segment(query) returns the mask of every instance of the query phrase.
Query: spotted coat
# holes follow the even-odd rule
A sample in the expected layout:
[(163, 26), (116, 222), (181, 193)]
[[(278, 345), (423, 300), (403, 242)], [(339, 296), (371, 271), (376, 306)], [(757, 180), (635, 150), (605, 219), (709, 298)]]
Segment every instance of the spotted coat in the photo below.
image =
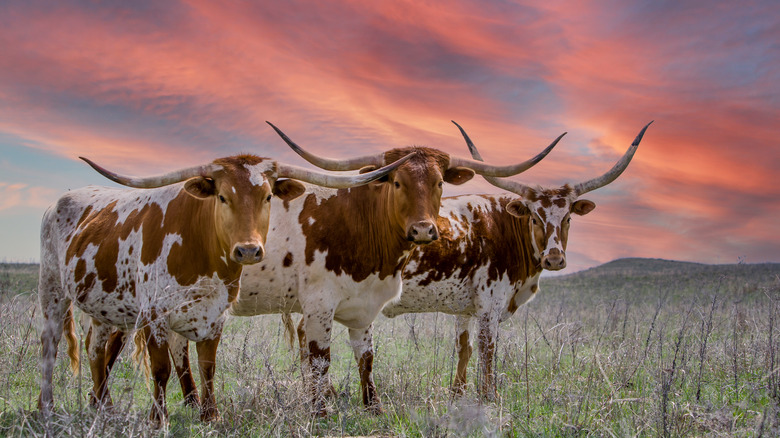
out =
[[(374, 413), (382, 409), (370, 372), (373, 363), (372, 322), (386, 303), (398, 297), (401, 292), (401, 271), (410, 251), (418, 244), (426, 244), (439, 237), (435, 224), (440, 204), (443, 182), (462, 184), (474, 176), (473, 170), (457, 167), (450, 169), (448, 154), (430, 148), (410, 147), (385, 152), (385, 161), (390, 162), (414, 152), (413, 157), (390, 174), (386, 180), (351, 189), (333, 190), (307, 185), (305, 194), (292, 202), (277, 202), (271, 220), (268, 246), (274, 248), (263, 262), (244, 270), (241, 293), (229, 312), (239, 316), (294, 312), (303, 314), (300, 332), (304, 337), (301, 343), (301, 356), (316, 415), (326, 414), (324, 399), (327, 389), (332, 324), (334, 320), (348, 327), (352, 348), (359, 367), (364, 403)], [(191, 394), (195, 389), (189, 370), (187, 348), (173, 355), (177, 370), (181, 369), (185, 378), (180, 378), (184, 394)]]
[(258, 262), (262, 257), (268, 226), (271, 193), (284, 193), (283, 187), (299, 185), (298, 181), (286, 180), (276, 183), (275, 162), (248, 155), (216, 160), (217, 170), (208, 178), (200, 177), (154, 189), (118, 189), (92, 186), (67, 192), (44, 214), (41, 230), (40, 304), (43, 315), (40, 407), (47, 412), (52, 406), (52, 371), (64, 321), (72, 317), (71, 303), (93, 319), (88, 351), (93, 377), (93, 403), (111, 404), (106, 384), (105, 345), (112, 327), (124, 331), (141, 329), (151, 354), (155, 391), (151, 419), (158, 424), (166, 420), (165, 386), (170, 370), (167, 348), (168, 332), (174, 332), (198, 343), (198, 348), (211, 363), (202, 372), (205, 403), (201, 414), (204, 419), (212, 419), (218, 414), (213, 403), (213, 360), (228, 307), (237, 298), (242, 265)]
[(491, 374), (498, 324), (512, 316), (518, 308), (532, 299), (538, 292), (540, 275), (543, 269), (561, 269), (566, 263), (558, 263), (556, 257), (565, 255), (571, 213), (586, 214), (595, 206), (591, 201), (577, 200), (568, 185), (554, 190), (538, 188), (528, 199), (519, 200), (516, 195), (468, 195), (443, 199), (438, 224), (442, 238), (432, 245), (416, 248), (404, 272), (403, 293), (399, 299), (388, 304), (381, 312), (390, 318), (406, 313), (441, 312), (457, 316), (456, 347), (459, 358), (454, 390), (461, 393), (466, 381), (466, 369), (471, 353), (471, 319), (477, 319), (479, 327), (478, 343), (482, 367), (480, 393), (489, 398), (495, 397), (495, 383)]

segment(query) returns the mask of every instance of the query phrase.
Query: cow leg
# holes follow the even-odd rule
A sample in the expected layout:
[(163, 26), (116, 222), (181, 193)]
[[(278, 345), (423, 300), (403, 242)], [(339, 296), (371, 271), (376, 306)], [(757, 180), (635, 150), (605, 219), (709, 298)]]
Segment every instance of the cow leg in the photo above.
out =
[(127, 340), (127, 333), (116, 329), (110, 334), (105, 347), (106, 367), (107, 373), (110, 373)]
[(167, 422), (167, 411), (165, 401), (166, 388), (171, 370), (167, 339), (167, 330), (161, 327), (151, 327), (148, 325), (143, 328), (143, 334), (146, 340), (149, 354), (151, 372), (154, 384), (153, 403), (150, 415), (150, 420), (153, 426), (158, 428)]
[(325, 396), (330, 382), (327, 376), (331, 360), (330, 351), (330, 346), (334, 309), (320, 310), (309, 314), (304, 308), (304, 328), (307, 340), (309, 365), (311, 369), (311, 388), (313, 403), (314, 415), (321, 417), (326, 416)]
[(456, 338), (455, 345), (458, 358), (457, 370), (455, 380), (451, 389), (456, 396), (461, 396), (464, 392), (467, 385), (467, 367), (473, 350), (470, 337), (470, 329), (472, 318), (467, 315), (456, 315)]
[(38, 408), (47, 416), (53, 408), (53, 373), (58, 347), (63, 331), (63, 325), (66, 313), (71, 301), (65, 298), (57, 274), (49, 271), (46, 267), (42, 265), (39, 281), (39, 302), (43, 315), (43, 323), (41, 335), (41, 357), (40, 368), (42, 376), (40, 386), (41, 390), (38, 401)]
[(214, 377), (216, 365), (216, 355), (217, 349), (220, 339), (219, 334), (215, 339), (201, 341), (196, 343), (197, 353), (202, 385), (202, 393), (203, 397), (201, 407), (201, 421), (207, 422), (219, 419), (219, 413), (216, 404), (214, 394)]
[[(304, 387), (309, 387), (312, 374), (309, 362), (309, 350), (306, 341), (306, 336), (304, 326), (304, 318), (301, 316), (297, 329), (297, 333), (299, 344), (301, 370), (302, 378), (304, 382)], [(330, 375), (327, 375), (323, 378), (327, 379), (326, 386), (326, 397), (331, 398), (335, 398), (337, 394), (336, 390), (330, 379)]]
[(189, 341), (184, 337), (174, 332), (170, 332), (168, 340), (171, 358), (178, 377), (182, 392), (184, 405), (197, 408), (201, 405), (189, 360)]
[(374, 354), (373, 346), (372, 325), (365, 329), (349, 329), (350, 342), (357, 362), (361, 381), (361, 388), (364, 405), (370, 413), (377, 415), (382, 413), (381, 401), (379, 397), (373, 380), (372, 373)]
[(478, 340), (479, 356), (481, 367), (480, 395), (486, 400), (493, 401), (497, 399), (497, 393), (493, 367), (495, 359), (495, 347), (498, 328), (498, 322), (497, 317), (493, 317), (491, 313), (480, 318), (479, 323), (479, 336)]
[(93, 383), (89, 404), (98, 409), (105, 407), (110, 407), (113, 405), (108, 388), (108, 378), (110, 370), (108, 366), (108, 359), (106, 355), (109, 339), (112, 334), (112, 327), (96, 320), (92, 319), (89, 331), (87, 336), (86, 345)]
[(309, 387), (311, 383), (311, 379), (312, 373), (309, 364), (309, 353), (308, 346), (306, 342), (306, 336), (304, 328), (304, 317), (302, 316), (297, 327), (297, 333), (299, 344), (299, 348), (301, 372), (302, 379), (304, 383), (304, 387)]

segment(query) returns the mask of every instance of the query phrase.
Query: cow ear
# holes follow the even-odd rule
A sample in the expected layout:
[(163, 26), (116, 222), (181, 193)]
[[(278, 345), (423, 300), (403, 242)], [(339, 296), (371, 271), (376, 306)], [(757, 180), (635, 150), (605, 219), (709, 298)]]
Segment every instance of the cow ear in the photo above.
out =
[(592, 201), (586, 200), (578, 200), (572, 204), (571, 212), (578, 215), (584, 215), (592, 211), (597, 206)]
[(460, 185), (470, 180), (474, 177), (475, 173), (472, 169), (461, 167), (454, 167), (446, 170), (444, 174), (444, 181), (454, 185)]
[(285, 201), (290, 201), (298, 197), (303, 194), (305, 190), (305, 186), (298, 181), (290, 179), (282, 179), (275, 182), (273, 192), (274, 195)]
[(530, 215), (530, 211), (527, 207), (522, 200), (514, 200), (509, 203), (506, 208), (507, 212), (514, 216), (519, 217)]
[[(359, 173), (362, 174), (370, 172), (378, 169), (378, 167), (374, 165), (370, 165), (364, 167), (359, 170)], [(388, 182), (389, 180), (388, 174), (376, 180), (372, 181), (371, 185), (376, 185), (382, 183)]]
[(216, 186), (213, 179), (201, 177), (195, 177), (187, 180), (184, 186), (185, 191), (192, 196), (199, 199), (204, 199), (217, 194)]

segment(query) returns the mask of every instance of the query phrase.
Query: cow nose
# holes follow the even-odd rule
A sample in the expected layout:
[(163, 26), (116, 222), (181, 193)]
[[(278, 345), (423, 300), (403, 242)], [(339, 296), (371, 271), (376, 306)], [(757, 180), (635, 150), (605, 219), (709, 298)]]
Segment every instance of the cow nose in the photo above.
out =
[(233, 260), (238, 263), (243, 264), (251, 264), (260, 262), (264, 256), (264, 250), (262, 246), (257, 244), (240, 244), (234, 246), (233, 255)]
[(421, 221), (411, 225), (408, 230), (407, 236), (407, 240), (419, 244), (426, 244), (434, 241), (439, 238), (438, 230), (434, 223), (427, 221)]
[(542, 262), (542, 268), (549, 270), (560, 270), (566, 267), (566, 263), (565, 256), (558, 248), (554, 248), (550, 250), (549, 254), (543, 257)]

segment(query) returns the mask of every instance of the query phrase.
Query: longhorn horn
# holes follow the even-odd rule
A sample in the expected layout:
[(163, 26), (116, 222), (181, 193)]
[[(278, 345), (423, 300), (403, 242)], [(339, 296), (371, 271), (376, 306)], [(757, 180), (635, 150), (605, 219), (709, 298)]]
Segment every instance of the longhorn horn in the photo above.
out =
[(626, 152), (616, 164), (608, 172), (601, 176), (576, 185), (574, 186), (574, 190), (577, 195), (578, 196), (609, 184), (622, 174), (630, 162), (640, 143), (647, 129), (653, 122), (652, 120), (642, 129)]
[[(535, 165), (548, 155), (566, 133), (564, 133), (555, 140), (543, 151), (534, 157), (521, 163), (511, 165), (503, 166), (488, 165), (482, 162), (481, 156), (478, 161), (457, 157), (450, 157), (450, 168), (457, 167), (465, 167), (470, 168), (484, 177), (506, 177), (515, 175), (523, 172), (529, 169)], [(459, 129), (466, 140), (471, 151), (474, 146), (461, 126), (452, 121)], [(473, 150), (471, 155), (474, 156)]]
[(88, 159), (84, 157), (79, 157), (99, 173), (109, 179), (119, 184), (130, 187), (139, 188), (155, 188), (169, 185), (199, 176), (209, 178), (215, 172), (223, 168), (222, 166), (212, 163), (178, 170), (161, 175), (148, 177), (136, 177), (120, 175), (108, 170)]
[(384, 154), (377, 154), (351, 158), (347, 159), (335, 159), (317, 156), (303, 149), (294, 142), (278, 128), (270, 122), (266, 121), (287, 144), (300, 156), (310, 163), (324, 170), (339, 171), (356, 170), (366, 166), (373, 165), (377, 167), (382, 167), (385, 163)]
[(367, 173), (355, 175), (336, 175), (313, 171), (296, 166), (278, 163), (278, 178), (290, 178), (330, 188), (346, 188), (363, 185), (383, 177), (411, 158), (413, 154), (408, 154), (402, 158), (388, 165)]
[[(522, 195), (529, 187), (521, 183), (509, 180), (483, 175), (483, 178), (493, 185), (500, 188), (517, 194)], [(476, 160), (483, 161), (483, 158), (470, 138), (462, 127), (454, 121), (452, 121), (459, 129), (465, 140), (472, 156)], [(540, 154), (528, 161), (533, 162), (532, 166), (542, 160), (567, 133), (566, 131), (558, 137)]]

